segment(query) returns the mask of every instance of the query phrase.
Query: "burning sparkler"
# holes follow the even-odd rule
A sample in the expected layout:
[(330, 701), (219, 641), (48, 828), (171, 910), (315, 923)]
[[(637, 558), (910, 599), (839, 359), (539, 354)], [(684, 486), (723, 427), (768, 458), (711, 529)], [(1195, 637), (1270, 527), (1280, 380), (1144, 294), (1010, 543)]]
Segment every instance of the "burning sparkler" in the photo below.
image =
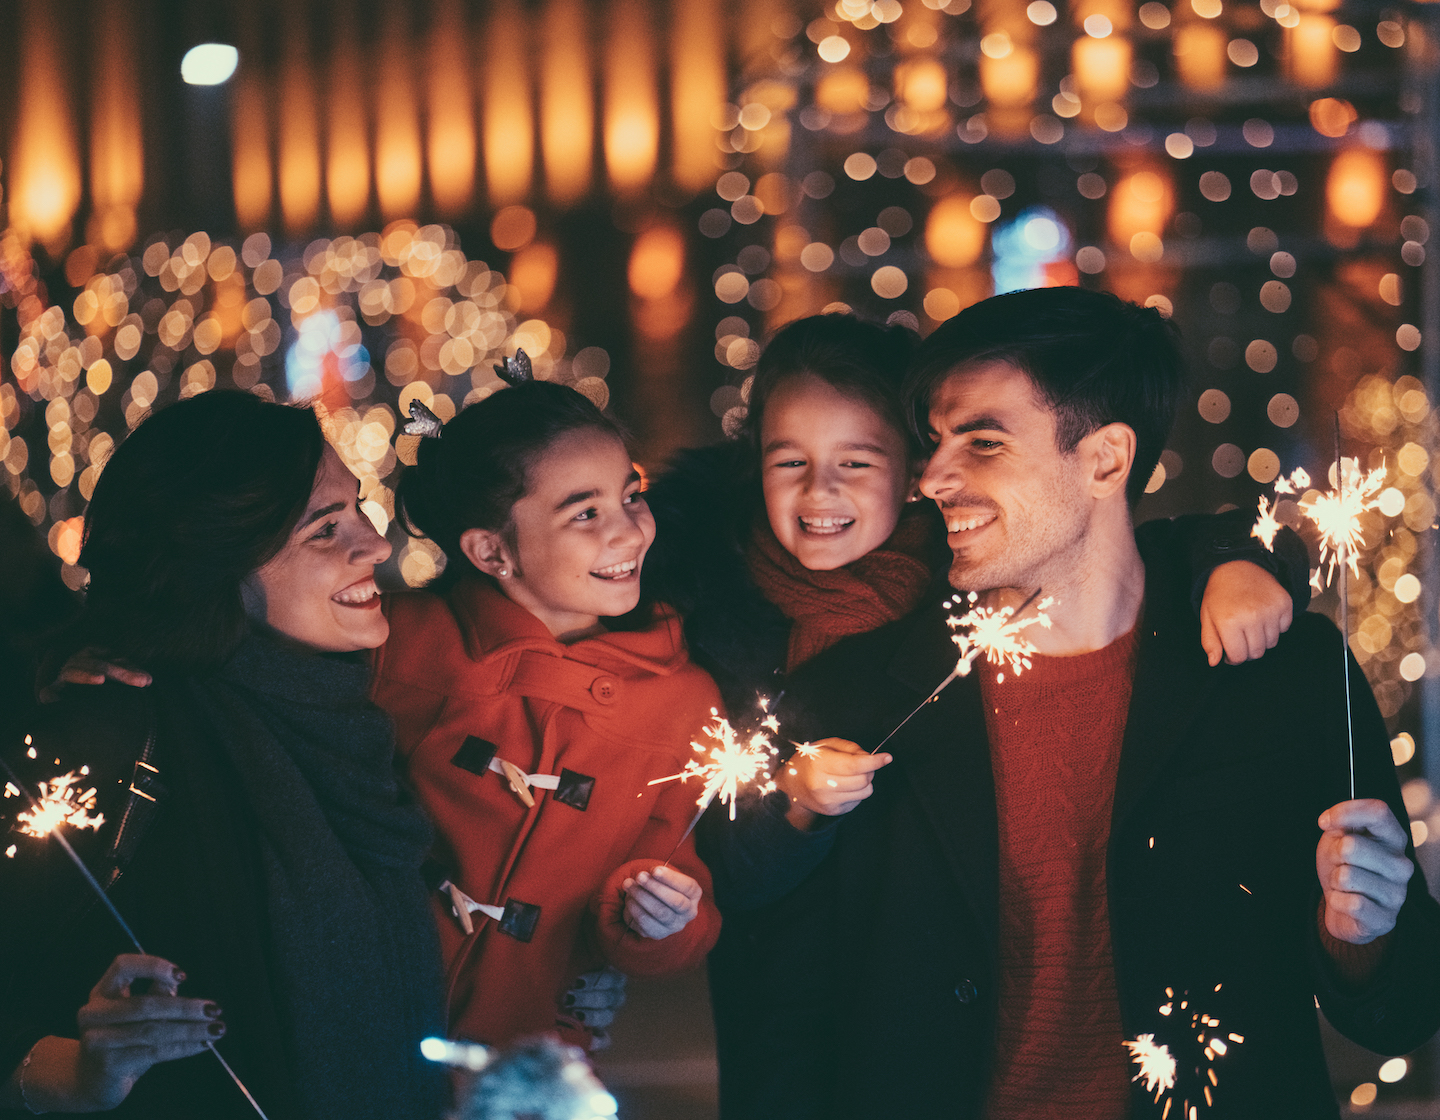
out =
[[(1042, 590), (1038, 588), (1018, 607), (992, 608), (978, 605), (978, 593), (970, 592), (966, 598), (971, 608), (963, 615), (948, 617), (946, 621), (952, 632), (952, 639), (961, 652), (955, 669), (869, 753), (875, 754), (920, 711), (956, 679), (969, 674), (976, 659), (983, 653), (991, 664), (1008, 665), (1015, 676), (1031, 666), (1031, 656), (1037, 651), (1022, 632), (1035, 624), (1049, 630), (1053, 622), (1045, 611), (1056, 603), (1053, 597), (1047, 597), (1037, 603)], [(962, 602), (957, 596), (942, 605), (957, 608)], [(1020, 617), (1032, 603), (1037, 607), (1035, 615)], [(997, 675), (997, 682), (1004, 682), (1004, 672)]]
[[(0, 764), (10, 779), (4, 787), (5, 797), (22, 796), (30, 802), (31, 810), (16, 815), (22, 833), (38, 838), (50, 837), (56, 840), (115, 921), (138, 954), (147, 955), (132, 929), (62, 832), (60, 825), (98, 830), (104, 823), (103, 814), (95, 813), (96, 789), (80, 792), (77, 787), (82, 777), (88, 776), (88, 766), (39, 784), (41, 796), (37, 798), (21, 780), (1, 755)], [(204, 1045), (212, 1053), (254, 1110), (261, 1120), (268, 1120), (262, 1108), (230, 1065), (210, 1041)], [(27, 735), (27, 757), (36, 758), (36, 752)], [(13, 846), (5, 853), (13, 859), (15, 850)]]
[[(1233, 1032), (1223, 1032), (1218, 1019), (1192, 1007), (1188, 991), (1177, 996), (1173, 988), (1166, 988), (1167, 1001), (1158, 1007), (1160, 1015), (1170, 1018), (1177, 1012), (1189, 1012), (1188, 1023), (1184, 1014), (1175, 1017), (1185, 1028), (1183, 1038), (1187, 1045), (1192, 1035), (1201, 1050), (1189, 1069), (1199, 1083), (1206, 1109), (1214, 1106), (1213, 1090), (1218, 1088), (1218, 1077), (1213, 1066), (1216, 1060), (1226, 1055), (1231, 1046), (1244, 1044), (1244, 1036)], [(1157, 1105), (1164, 1098), (1161, 1120), (1167, 1120), (1175, 1101), (1175, 1090), (1180, 1078), (1180, 1064), (1167, 1045), (1157, 1043), (1154, 1033), (1144, 1033), (1122, 1043), (1140, 1069), (1131, 1080), (1142, 1081), (1147, 1092), (1154, 1092)], [(1198, 1115), (1199, 1097), (1192, 1103), (1188, 1096), (1183, 1096), (1178, 1120), (1191, 1120)], [(1217, 984), (1213, 990), (1218, 993), (1223, 985)]]
[(727, 719), (712, 708), (712, 723), (704, 728), (703, 734), (709, 742), (691, 741), (692, 750), (709, 758), (706, 762), (691, 759), (679, 773), (656, 779), (647, 784), (655, 785), (677, 780), (683, 783), (694, 777), (704, 782), (697, 800), (698, 811), (666, 860), (667, 865), (709, 806), (717, 797), (728, 806), (731, 821), (736, 818), (736, 799), (742, 787), (758, 782), (760, 793), (768, 793), (776, 787), (769, 774), (777, 753), (767, 731), (778, 730), (778, 721), (774, 715), (767, 715), (759, 729), (747, 735), (734, 728)]

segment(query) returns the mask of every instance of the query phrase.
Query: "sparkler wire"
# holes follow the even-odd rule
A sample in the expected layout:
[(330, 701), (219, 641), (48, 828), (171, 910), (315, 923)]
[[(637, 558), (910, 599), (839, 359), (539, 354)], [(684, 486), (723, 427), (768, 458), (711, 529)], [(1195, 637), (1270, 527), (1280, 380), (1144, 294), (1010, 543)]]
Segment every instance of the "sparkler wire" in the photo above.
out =
[[(914, 709), (875, 747), (868, 753), (875, 754), (887, 743), (916, 715), (928, 704), (937, 698), (941, 692), (960, 676), (959, 663), (943, 681)], [(1010, 619), (1017, 618), (1040, 596), (1042, 589), (1038, 587), (1014, 612)], [(981, 649), (977, 648), (972, 655), (979, 653)]]
[[(1352, 705), (1348, 657), (1349, 612), (1348, 605), (1348, 540), (1346, 535), (1340, 534), (1338, 553), (1340, 572), (1339, 596), (1342, 640), (1341, 644), (1342, 672), (1346, 708), (1349, 766), (1349, 785), (1350, 799), (1354, 801), (1356, 794)], [(1335, 414), (1335, 437), (1337, 484), (1341, 507), (1343, 508), (1345, 487), (1344, 462), (1341, 452), (1340, 416), (1337, 410)]]
[[(84, 862), (78, 855), (61, 831), (59, 822), (48, 833), (57, 841), (118, 925), (138, 955), (147, 955), (134, 932)], [(261, 1120), (269, 1120), (257, 1101), (227, 1061), (215, 1047), (213, 1042), (206, 1041), (205, 1046), (214, 1056), (249, 1103)], [(27, 784), (22, 781), (4, 758), (0, 756), (0, 766), (6, 771), (15, 787), (26, 797), (36, 813), (43, 811), (40, 803), (31, 792)]]

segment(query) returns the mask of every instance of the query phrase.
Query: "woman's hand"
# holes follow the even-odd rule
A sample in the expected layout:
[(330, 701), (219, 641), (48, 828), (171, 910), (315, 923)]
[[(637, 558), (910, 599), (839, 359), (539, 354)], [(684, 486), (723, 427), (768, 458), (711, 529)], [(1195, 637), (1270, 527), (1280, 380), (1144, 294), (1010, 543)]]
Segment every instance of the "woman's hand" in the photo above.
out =
[(47, 703), (57, 700), (65, 685), (101, 685), (108, 679), (134, 687), (148, 687), (152, 682), (151, 675), (126, 663), (122, 660), (93, 647), (86, 647), (71, 656), (62, 667), (56, 679), (40, 691), (40, 700)]
[[(117, 956), (77, 1014), (80, 1040), (48, 1037), (37, 1043), (23, 1072), (24, 1101), (19, 1099), (22, 1069), (16, 1069), (5, 1089), (6, 1103), (38, 1111), (82, 1112), (111, 1110), (125, 1100), (137, 1080), (154, 1065), (195, 1055), (226, 1032), (219, 1006), (202, 999), (180, 998), (175, 992), (185, 975), (169, 962), (154, 956), (125, 955)], [(141, 980), (151, 982), (147, 994), (137, 994), (131, 989)]]
[(1293, 601), (1287, 590), (1266, 570), (1251, 561), (1237, 560), (1220, 565), (1211, 572), (1203, 595), (1200, 616), (1202, 645), (1211, 666), (1219, 665), (1221, 658), (1233, 665), (1258, 658), (1277, 644), (1280, 634), (1288, 630), (1293, 620)]
[(791, 825), (802, 831), (812, 828), (819, 817), (838, 816), (849, 812), (873, 793), (872, 774), (893, 759), (888, 753), (870, 754), (853, 742), (835, 737), (802, 746), (775, 774), (776, 785), (789, 796), (791, 804), (786, 816)]
[(607, 1048), (610, 1040), (604, 1028), (612, 1024), (618, 1011), (626, 1001), (626, 976), (611, 966), (580, 975), (558, 1002), (560, 1022), (590, 1031), (592, 1050)]
[(697, 916), (703, 889), (696, 880), (671, 867), (657, 866), (652, 873), (642, 872), (635, 878), (626, 878), (621, 885), (625, 895), (624, 919), (627, 926), (642, 937), (659, 940), (679, 932)]

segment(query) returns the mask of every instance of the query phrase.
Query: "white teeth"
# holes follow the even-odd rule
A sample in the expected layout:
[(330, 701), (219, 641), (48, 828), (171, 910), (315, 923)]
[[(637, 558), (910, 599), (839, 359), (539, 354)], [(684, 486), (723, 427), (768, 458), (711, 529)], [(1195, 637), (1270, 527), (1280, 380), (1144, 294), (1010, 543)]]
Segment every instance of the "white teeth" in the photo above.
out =
[(802, 516), (798, 520), (805, 529), (811, 532), (832, 533), (847, 528), (854, 523), (854, 519), (845, 517), (824, 517)]
[(638, 560), (630, 560), (617, 564), (595, 570), (591, 574), (602, 577), (609, 578), (625, 575), (635, 570), (638, 566)]
[(990, 522), (994, 518), (983, 516), (978, 516), (964, 520), (946, 519), (947, 528), (950, 533), (955, 533), (974, 530)]
[(379, 594), (379, 589), (373, 580), (365, 580), (347, 587), (332, 597), (334, 601), (348, 605), (358, 605), (366, 603)]

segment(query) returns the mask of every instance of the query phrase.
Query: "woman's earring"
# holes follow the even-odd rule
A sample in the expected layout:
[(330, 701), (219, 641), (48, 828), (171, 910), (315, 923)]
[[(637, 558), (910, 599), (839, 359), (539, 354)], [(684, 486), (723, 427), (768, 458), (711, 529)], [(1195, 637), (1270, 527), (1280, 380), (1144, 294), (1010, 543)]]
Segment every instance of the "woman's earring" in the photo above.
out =
[(500, 577), (506, 577), (510, 574), (508, 568), (502, 567), (498, 570), (497, 575)]

